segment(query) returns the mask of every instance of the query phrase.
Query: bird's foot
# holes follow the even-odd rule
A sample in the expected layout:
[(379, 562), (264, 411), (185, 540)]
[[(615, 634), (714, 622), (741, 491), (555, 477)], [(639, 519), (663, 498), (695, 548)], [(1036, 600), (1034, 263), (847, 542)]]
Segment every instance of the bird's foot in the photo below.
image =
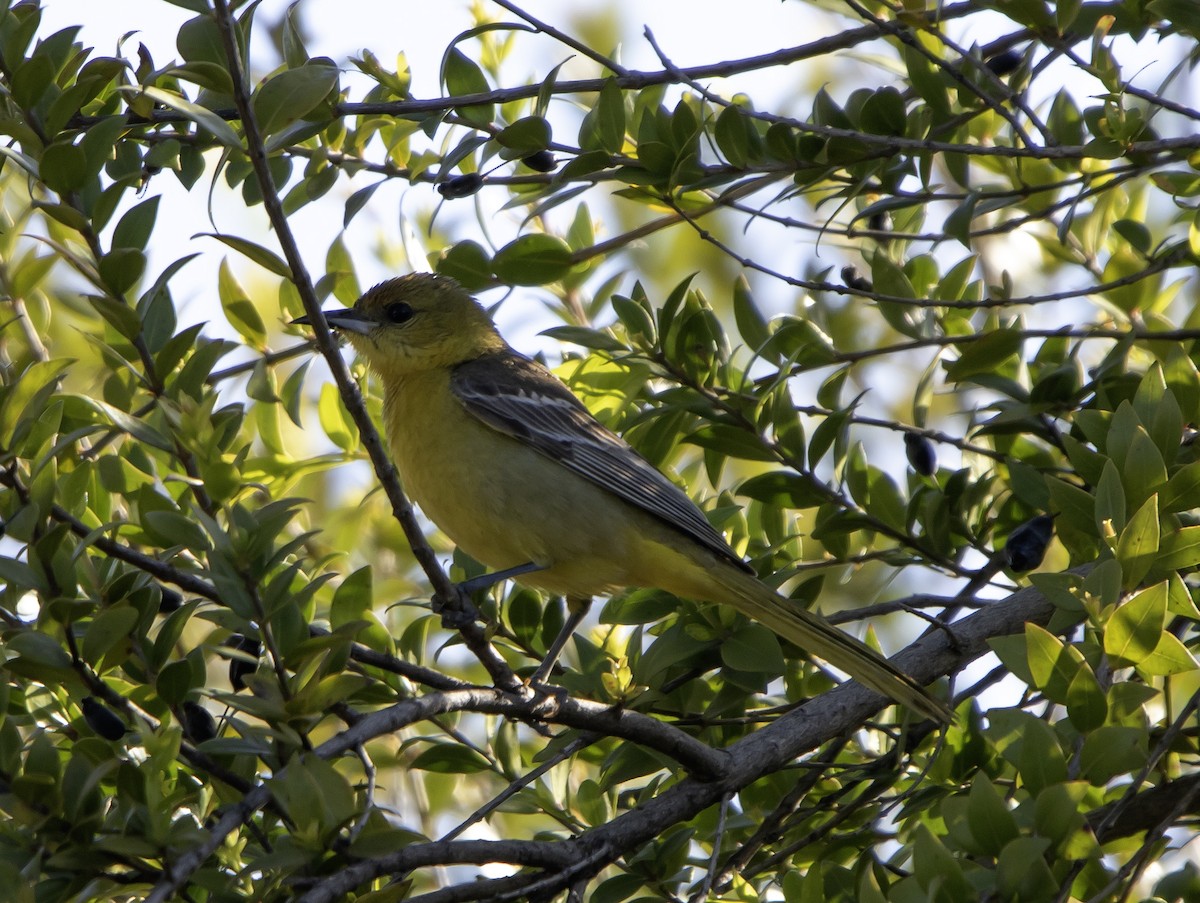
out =
[(545, 720), (553, 717), (558, 714), (564, 704), (569, 697), (569, 692), (564, 687), (542, 683), (536, 683), (531, 680), (525, 683), (523, 687), (525, 698), (533, 704), (531, 714), (536, 718)]
[(458, 592), (455, 599), (449, 600), (436, 592), (431, 599), (431, 606), (434, 613), (440, 615), (443, 628), (448, 629), (460, 630), (470, 626), (481, 619), (479, 611), (464, 593)]

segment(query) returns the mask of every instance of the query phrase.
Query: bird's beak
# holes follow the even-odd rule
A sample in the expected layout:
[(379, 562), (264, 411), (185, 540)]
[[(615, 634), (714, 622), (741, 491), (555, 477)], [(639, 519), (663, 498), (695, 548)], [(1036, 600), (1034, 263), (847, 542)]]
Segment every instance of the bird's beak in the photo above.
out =
[[(332, 328), (364, 335), (369, 334), (376, 324), (374, 320), (354, 309), (327, 310), (323, 314), (328, 325)], [(311, 319), (307, 315), (291, 320), (291, 325), (311, 325)]]

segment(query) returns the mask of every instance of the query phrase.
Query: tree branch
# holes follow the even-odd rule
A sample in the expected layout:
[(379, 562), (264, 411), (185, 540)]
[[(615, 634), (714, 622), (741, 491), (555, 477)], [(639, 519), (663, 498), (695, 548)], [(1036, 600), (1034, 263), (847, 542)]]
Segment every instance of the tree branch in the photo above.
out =
[[(264, 206), (315, 334), (315, 343), (327, 362), (346, 408), (358, 428), (362, 442), (412, 551), (443, 603), (451, 609), (466, 612), (469, 604), (442, 569), (434, 551), (425, 538), (411, 504), (402, 490), (381, 438), (370, 417), (358, 388), (341, 356), (338, 344), (325, 321), (312, 281), (292, 232), (270, 170), (268, 155), (250, 101), (245, 75), (242, 71), (234, 22), (226, 0), (215, 0), (216, 17), (232, 80), (235, 100), (243, 127), (247, 151), (261, 192)], [(492, 646), (480, 625), (472, 621), (459, 626), (465, 643), (499, 686), (511, 690), (519, 687), (520, 683), (506, 662)]]
[[(598, 871), (674, 826), (692, 818), (721, 799), (782, 768), (802, 754), (853, 731), (887, 703), (881, 696), (854, 683), (845, 683), (716, 754), (726, 757), (717, 778), (705, 781), (690, 776), (635, 809), (571, 838), (549, 843), (567, 851), (562, 860), (570, 863), (591, 862), (583, 872), (578, 867), (501, 879), (502, 884), (472, 881), (416, 898), (434, 903), (474, 899), (503, 900), (538, 892), (551, 895)], [(1036, 589), (1028, 586), (953, 625), (956, 644), (939, 632), (918, 640), (892, 660), (922, 684), (955, 672), (987, 651), (989, 638), (1019, 632), (1026, 623), (1047, 624), (1056, 608)], [(333, 900), (364, 881), (407, 870), (409, 860), (402, 851), (351, 866), (301, 898), (307, 903)], [(539, 849), (538, 855), (559, 856)], [(330, 743), (347, 743), (341, 736)]]

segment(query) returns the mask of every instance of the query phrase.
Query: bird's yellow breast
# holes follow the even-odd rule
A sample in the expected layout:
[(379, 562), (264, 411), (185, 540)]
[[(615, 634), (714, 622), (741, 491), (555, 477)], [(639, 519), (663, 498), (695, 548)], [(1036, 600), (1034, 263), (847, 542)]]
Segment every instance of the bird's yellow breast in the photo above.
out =
[(452, 394), (448, 369), (409, 375), (389, 383), (384, 406), (386, 428), (393, 457), (407, 493), (451, 540), (473, 557), (495, 571), (532, 561), (545, 569), (520, 578), (523, 583), (558, 593), (580, 596), (599, 594), (624, 586), (641, 585), (645, 541), (639, 530), (648, 515), (516, 440), (493, 429), (469, 414)]

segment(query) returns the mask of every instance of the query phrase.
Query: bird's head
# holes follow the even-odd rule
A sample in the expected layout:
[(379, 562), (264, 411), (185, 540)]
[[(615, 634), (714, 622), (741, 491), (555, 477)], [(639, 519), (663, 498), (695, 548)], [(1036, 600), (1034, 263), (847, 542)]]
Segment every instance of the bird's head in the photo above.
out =
[[(374, 369), (384, 375), (399, 375), (450, 366), (505, 346), (484, 309), (454, 279), (429, 273), (415, 273), (379, 283), (361, 296), (351, 309), (323, 312), (327, 323), (341, 332)], [(306, 315), (292, 322), (309, 325), (310, 319)]]

